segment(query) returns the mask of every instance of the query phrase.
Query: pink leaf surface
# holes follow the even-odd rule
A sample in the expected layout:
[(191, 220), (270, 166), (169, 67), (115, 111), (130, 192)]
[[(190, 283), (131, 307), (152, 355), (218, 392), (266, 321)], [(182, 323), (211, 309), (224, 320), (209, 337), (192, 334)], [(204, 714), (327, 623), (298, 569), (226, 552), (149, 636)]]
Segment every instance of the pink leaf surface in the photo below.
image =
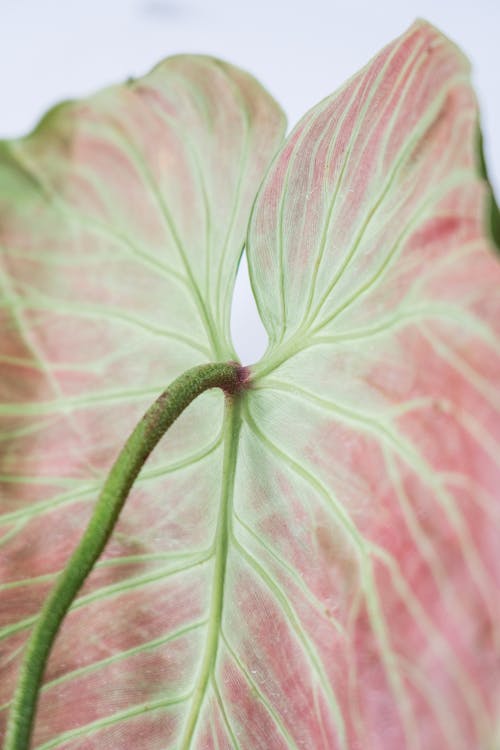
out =
[[(286, 699), (309, 747), (382, 750), (387, 748), (477, 750), (496, 747), (500, 707), (499, 634), (500, 411), (499, 385), (500, 269), (485, 233), (486, 187), (477, 176), (477, 112), (466, 61), (453, 45), (426, 23), (417, 23), (336, 93), (305, 116), (282, 149), (257, 198), (248, 238), (249, 265), (259, 309), (271, 339), (268, 351), (256, 368), (257, 384), (246, 405), (247, 431), (263, 442), (258, 483), (246, 497), (256, 516), (245, 533), (282, 583), (302, 630), (280, 618), (297, 655), (294, 678), (288, 681)], [(315, 696), (314, 708), (300, 712), (303, 696)], [(275, 671), (281, 675), (295, 662), (288, 656)]]
[[(143, 469), (110, 542), (64, 623), (48, 665), (33, 742), (33, 748), (138, 750), (495, 750), (498, 739), (499, 692), (499, 374), (500, 269), (485, 229), (486, 187), (477, 174), (477, 110), (465, 60), (458, 50), (432, 27), (420, 21), (335, 94), (308, 113), (283, 146), (258, 192), (246, 243), (255, 296), (271, 341), (263, 359), (252, 368), (253, 384), (223, 424), (220, 395), (207, 392), (183, 415)], [(235, 270), (255, 192), (282, 135), (282, 115), (264, 91), (241, 71), (204, 58), (182, 57), (169, 60), (141, 81), (53, 111), (30, 138), (0, 146), (0, 274), (1, 291), (0, 396), (0, 722), (5, 720), (26, 637), (51, 584), (79, 538), (106, 473), (137, 418), (169, 380), (200, 361), (234, 358), (228, 320)]]

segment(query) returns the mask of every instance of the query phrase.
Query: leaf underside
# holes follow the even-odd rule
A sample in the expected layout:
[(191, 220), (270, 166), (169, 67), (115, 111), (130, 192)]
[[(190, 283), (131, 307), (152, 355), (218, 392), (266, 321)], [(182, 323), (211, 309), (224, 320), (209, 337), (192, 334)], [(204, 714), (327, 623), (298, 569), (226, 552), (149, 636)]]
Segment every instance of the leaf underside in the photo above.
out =
[[(67, 616), (48, 664), (32, 748), (138, 750), (383, 750), (494, 750), (498, 734), (500, 529), (499, 270), (485, 226), (489, 196), (477, 150), (477, 112), (465, 58), (446, 38), (420, 21), (337, 92), (308, 113), (281, 148), (257, 194), (246, 241), (254, 294), (269, 337), (269, 350), (253, 368), (253, 388), (225, 410), (221, 394), (206, 392), (179, 420), (143, 469), (106, 550)], [(236, 357), (229, 336), (229, 312), (235, 274), (256, 190), (283, 136), (284, 118), (274, 101), (245, 73), (207, 57), (170, 58), (141, 80), (53, 110), (29, 138), (0, 145), (0, 722), (4, 726), (26, 638), (48, 591), (83, 530), (104, 477), (134, 423), (167, 382), (195, 363)]]

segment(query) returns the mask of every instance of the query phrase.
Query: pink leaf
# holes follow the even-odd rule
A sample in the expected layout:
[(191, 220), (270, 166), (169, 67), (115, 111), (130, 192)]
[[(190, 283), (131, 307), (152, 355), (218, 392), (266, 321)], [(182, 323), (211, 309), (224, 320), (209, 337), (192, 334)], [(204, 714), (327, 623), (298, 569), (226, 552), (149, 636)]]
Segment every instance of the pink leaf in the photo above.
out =
[[(258, 196), (248, 238), (249, 264), (259, 308), (271, 339), (268, 351), (256, 368), (257, 383), (247, 402), (248, 435), (267, 446), (259, 459), (259, 486), (246, 491), (245, 519), (252, 508), (252, 543), (280, 579), (310, 649), (308, 657), (292, 623), (281, 617), (297, 657), (280, 661), (276, 674), (296, 668), (285, 690), (287, 704), (293, 706), (293, 727), (308, 747), (430, 750), (494, 748), (500, 707), (499, 642), (500, 421), (499, 376), (500, 269), (485, 233), (486, 187), (477, 175), (477, 107), (468, 76), (468, 63), (453, 45), (429, 25), (419, 21), (340, 90), (305, 116), (282, 148)], [(298, 710), (302, 696), (309, 696), (309, 711)], [(257, 640), (251, 631), (244, 643)]]
[[(50, 113), (29, 138), (0, 145), (0, 369), (0, 498), (0, 710), (1, 736), (27, 635), (48, 590), (82, 534), (103, 480), (129, 432), (148, 404), (183, 370), (204, 361), (235, 358), (228, 336), (232, 288), (251, 207), (265, 168), (283, 136), (284, 118), (277, 105), (252, 77), (233, 67), (208, 58), (190, 56), (169, 59), (144, 78), (125, 86), (112, 88), (87, 101), (63, 105)], [(94, 746), (165, 748), (174, 746), (189, 706), (188, 697), (203, 647), (212, 574), (210, 548), (221, 490), (222, 396), (209, 392), (178, 422), (140, 476), (110, 543), (64, 624), (48, 666), (35, 729), (34, 746), (45, 747)]]

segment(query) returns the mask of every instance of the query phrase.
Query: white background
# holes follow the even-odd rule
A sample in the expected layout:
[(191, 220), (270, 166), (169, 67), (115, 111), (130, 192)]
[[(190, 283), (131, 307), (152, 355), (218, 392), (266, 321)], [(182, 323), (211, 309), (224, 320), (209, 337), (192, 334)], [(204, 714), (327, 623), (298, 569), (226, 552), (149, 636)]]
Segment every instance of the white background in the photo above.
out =
[[(102, 86), (144, 73), (163, 57), (180, 52), (202, 52), (222, 57), (251, 71), (270, 90), (287, 112), (291, 126), (311, 106), (338, 87), (385, 44), (404, 31), (416, 17), (424, 17), (438, 26), (463, 48), (473, 63), (474, 80), (480, 101), (490, 174), (498, 192), (500, 185), (500, 0), (372, 0), (343, 2), (320, 0), (117, 0), (0, 0), (0, 137), (20, 135), (29, 130), (44, 111), (58, 100), (83, 96)], [(266, 337), (257, 315), (246, 275), (246, 265), (241, 265), (233, 308), (233, 332), (236, 347), (244, 364), (255, 361), (265, 348)]]

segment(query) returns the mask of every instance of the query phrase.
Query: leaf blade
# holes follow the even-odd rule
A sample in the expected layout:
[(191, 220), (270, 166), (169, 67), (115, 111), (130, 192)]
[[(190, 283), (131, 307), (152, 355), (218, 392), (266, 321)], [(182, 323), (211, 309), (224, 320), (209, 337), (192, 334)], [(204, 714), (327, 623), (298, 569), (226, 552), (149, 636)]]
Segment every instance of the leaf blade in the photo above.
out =
[[(285, 121), (277, 105), (251, 76), (225, 63), (203, 56), (181, 56), (165, 61), (145, 77), (125, 86), (111, 88), (88, 100), (63, 104), (51, 111), (28, 138), (0, 145), (0, 198), (1, 340), (0, 427), (4, 447), (0, 457), (2, 551), (0, 636), (2, 646), (0, 715), (3, 728), (25, 638), (43, 600), (80, 536), (107, 471), (139, 415), (173, 376), (202, 361), (234, 356), (228, 333), (231, 293), (251, 203), (264, 170), (282, 136)], [(222, 399), (208, 392), (173, 429), (167, 455), (161, 447), (142, 473), (107, 549), (72, 607), (50, 659), (33, 740), (40, 748), (105, 742), (164, 747), (174, 742), (183, 725), (192, 679), (203, 644), (213, 561), (212, 541), (218, 510), (212, 499), (222, 495)]]
[[(261, 503), (273, 503), (280, 493), (270, 477), (281, 476), (290, 508), (280, 507), (286, 535), (256, 519), (252, 526), (259, 538), (306, 581), (306, 588), (334, 615), (330, 634), (319, 638), (320, 625), (309, 625), (344, 722), (344, 740), (339, 726), (321, 734), (318, 721), (314, 742), (323, 747), (450, 747), (494, 747), (499, 697), (496, 693), (498, 644), (496, 637), (499, 561), (490, 533), (498, 527), (500, 406), (494, 390), (500, 373), (498, 335), (500, 274), (485, 221), (489, 190), (480, 177), (476, 102), (468, 80), (468, 63), (452, 44), (428, 24), (420, 22), (375, 57), (367, 67), (303, 118), (274, 160), (254, 206), (247, 244), (252, 285), (271, 342), (264, 359), (254, 367), (255, 387), (249, 398), (248, 422), (266, 448), (259, 462), (267, 465), (267, 482), (260, 487)], [(296, 690), (313, 692), (305, 669)], [(323, 570), (327, 585), (314, 578), (316, 570)]]

